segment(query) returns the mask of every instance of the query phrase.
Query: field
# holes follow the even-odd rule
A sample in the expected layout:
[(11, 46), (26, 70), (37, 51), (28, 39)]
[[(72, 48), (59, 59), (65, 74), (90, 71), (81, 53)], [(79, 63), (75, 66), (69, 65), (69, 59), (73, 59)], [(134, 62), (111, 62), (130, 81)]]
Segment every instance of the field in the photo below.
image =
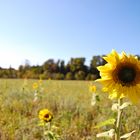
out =
[[(95, 106), (91, 106), (92, 93), (89, 92), (89, 84), (92, 82), (82, 81), (63, 81), (43, 80), (38, 89), (38, 96), (36, 102), (34, 94), (35, 90), (32, 86), (34, 82), (39, 82), (34, 80), (7, 80), (1, 79), (0, 82), (0, 140), (43, 140), (43, 128), (39, 125), (39, 121), (38, 114), (41, 109), (48, 108), (53, 114), (53, 119), (51, 123), (58, 128), (54, 131), (60, 136), (61, 140), (108, 140), (103, 138), (96, 138), (96, 134), (110, 129), (113, 126), (106, 126), (99, 128), (94, 128), (97, 124), (112, 117), (116, 115), (110, 110), (112, 102), (108, 98), (107, 94), (101, 94), (100, 99)], [(123, 112), (123, 116), (122, 121), (123, 124), (121, 133), (125, 132), (129, 132), (136, 129), (136, 133), (133, 134), (130, 140), (140, 140), (140, 114), (139, 105), (136, 106), (131, 106)], [(101, 85), (97, 85), (98, 87)]]

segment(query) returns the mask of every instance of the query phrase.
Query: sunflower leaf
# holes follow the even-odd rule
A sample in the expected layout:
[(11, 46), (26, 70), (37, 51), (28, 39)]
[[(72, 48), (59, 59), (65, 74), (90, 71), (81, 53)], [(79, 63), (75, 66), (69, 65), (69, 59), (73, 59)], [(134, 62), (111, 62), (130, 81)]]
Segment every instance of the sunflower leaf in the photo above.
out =
[(125, 134), (120, 137), (122, 139), (123, 139), (130, 137), (134, 132), (135, 134), (136, 130), (133, 130), (133, 131)]
[(120, 110), (121, 109), (127, 108), (126, 107), (131, 105), (131, 103), (130, 102), (126, 102), (124, 103), (120, 106)]
[(95, 126), (95, 128), (98, 128), (109, 125), (114, 125), (115, 121), (115, 119), (113, 118), (111, 118), (107, 120), (100, 123)]
[(111, 109), (113, 110), (111, 111), (117, 111), (119, 107), (118, 103), (115, 103), (113, 104)]
[(109, 129), (111, 130), (107, 131), (97, 134), (96, 137), (107, 137), (112, 138), (114, 136), (115, 132), (115, 130), (113, 129)]
[(112, 106), (112, 110), (115, 111), (119, 110), (117, 109), (121, 109), (121, 110), (131, 105), (133, 103), (127, 102), (124, 103), (119, 107), (118, 103), (114, 103)]
[(92, 107), (93, 106), (98, 102), (100, 101), (99, 94), (98, 96), (95, 92), (92, 96), (91, 103)]

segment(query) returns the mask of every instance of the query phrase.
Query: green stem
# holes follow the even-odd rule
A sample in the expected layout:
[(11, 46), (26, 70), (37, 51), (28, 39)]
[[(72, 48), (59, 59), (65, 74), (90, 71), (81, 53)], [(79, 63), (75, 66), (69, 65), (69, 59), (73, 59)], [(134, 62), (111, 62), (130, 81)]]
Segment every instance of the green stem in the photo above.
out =
[(47, 139), (45, 135), (46, 128), (44, 124), (43, 129), (43, 139), (46, 140), (47, 140)]
[(118, 107), (117, 114), (118, 112), (117, 117), (116, 126), (115, 130), (116, 128), (115, 136), (115, 140), (120, 140), (120, 132), (121, 124), (122, 110), (121, 111), (120, 107), (122, 104), (122, 99), (118, 99)]
[(46, 123), (43, 127), (43, 139), (46, 140), (50, 140), (48, 136), (45, 135), (45, 132), (51, 130), (51, 123), (50, 122)]

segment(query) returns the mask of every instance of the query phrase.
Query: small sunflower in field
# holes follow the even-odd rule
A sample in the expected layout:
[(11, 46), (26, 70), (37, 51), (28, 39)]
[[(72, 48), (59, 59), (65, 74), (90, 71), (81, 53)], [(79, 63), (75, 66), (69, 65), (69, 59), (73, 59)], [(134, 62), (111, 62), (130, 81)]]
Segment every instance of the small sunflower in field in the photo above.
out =
[(38, 83), (34, 82), (36, 83), (33, 83), (32, 87), (33, 89), (37, 89), (39, 87)]
[(95, 93), (96, 91), (96, 86), (92, 84), (90, 84), (89, 87), (89, 92)]
[(136, 57), (132, 55), (128, 55), (124, 52), (123, 52), (120, 54), (118, 54), (115, 50), (111, 50), (113, 51), (105, 57), (102, 57), (105, 59), (107, 63), (103, 66), (101, 66), (97, 67), (100, 72), (101, 79), (96, 80), (99, 81), (103, 84), (104, 88), (107, 92), (109, 92), (112, 97), (115, 96), (118, 98), (125, 96), (127, 97), (135, 103), (139, 101), (140, 99), (140, 62)]
[(42, 109), (41, 111), (40, 109), (39, 116), (40, 120), (46, 122), (50, 122), (52, 120), (53, 116), (51, 112), (47, 109)]

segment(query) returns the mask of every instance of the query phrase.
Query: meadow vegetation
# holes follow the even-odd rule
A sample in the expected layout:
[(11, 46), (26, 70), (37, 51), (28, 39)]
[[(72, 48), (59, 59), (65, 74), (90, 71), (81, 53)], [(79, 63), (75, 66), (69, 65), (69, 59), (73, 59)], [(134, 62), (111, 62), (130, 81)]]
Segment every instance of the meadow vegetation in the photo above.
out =
[[(46, 80), (42, 80), (40, 84), (38, 80), (16, 80), (1, 79), (0, 82), (0, 140), (43, 140), (42, 128), (39, 124), (38, 114), (41, 109), (48, 108), (53, 114), (53, 118), (51, 123), (55, 126), (55, 132), (59, 135), (61, 140), (97, 140), (96, 134), (101, 132), (112, 127), (113, 126), (96, 127), (98, 123), (99, 123), (109, 118), (112, 118), (115, 114), (110, 109), (112, 102), (108, 99), (108, 95), (104, 93), (99, 93), (100, 97), (100, 101), (98, 101), (93, 107), (91, 104), (92, 93), (89, 92), (89, 85), (92, 81), (62, 81)], [(130, 107), (123, 112), (122, 123), (122, 132), (128, 132), (135, 129), (137, 132), (132, 135), (131, 140), (140, 140), (140, 116), (139, 105)], [(32, 86), (35, 82), (39, 84), (39, 87), (36, 88), (38, 93), (36, 101), (35, 99), (35, 88)], [(98, 138), (98, 140), (105, 140), (105, 138)], [(100, 88), (100, 85), (95, 85), (99, 88)]]

